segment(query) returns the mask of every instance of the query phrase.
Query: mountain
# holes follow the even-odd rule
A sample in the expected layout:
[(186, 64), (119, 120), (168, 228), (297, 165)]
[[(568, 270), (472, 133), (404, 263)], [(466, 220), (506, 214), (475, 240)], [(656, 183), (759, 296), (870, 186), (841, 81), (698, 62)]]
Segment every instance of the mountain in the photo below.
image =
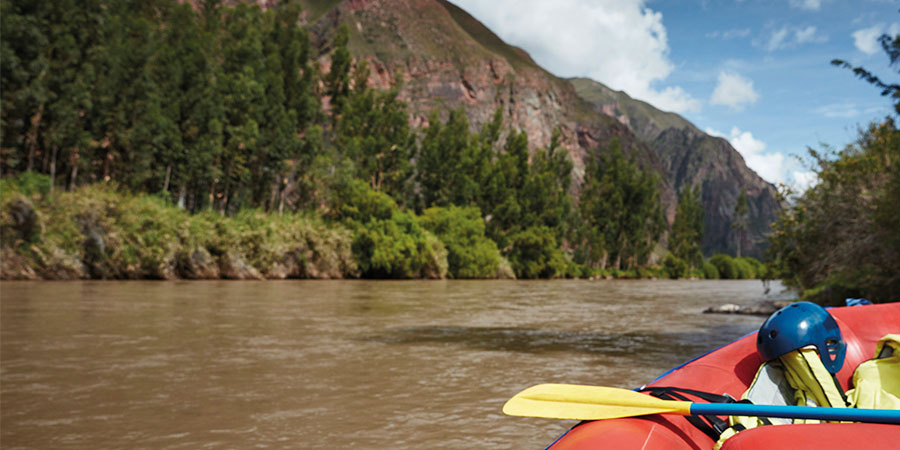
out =
[(570, 80), (578, 95), (591, 103), (596, 110), (614, 117), (626, 125), (645, 143), (657, 153), (663, 163), (668, 179), (679, 194), (686, 188), (701, 185), (705, 216), (704, 253), (725, 252), (733, 253), (736, 249), (735, 237), (731, 227), (734, 208), (741, 190), (745, 190), (748, 198), (748, 212), (747, 228), (742, 246), (746, 254), (759, 257), (766, 243), (766, 236), (781, 206), (774, 186), (747, 167), (741, 155), (724, 139), (706, 134), (677, 114), (661, 111), (646, 102), (633, 99), (623, 92), (615, 91), (600, 83), (586, 78), (575, 78)]
[(618, 138), (624, 152), (638, 161), (643, 168), (660, 174), (660, 194), (667, 220), (672, 223), (678, 194), (685, 187), (698, 183), (702, 186), (706, 217), (705, 253), (734, 252), (736, 245), (731, 229), (734, 205), (741, 189), (747, 189), (749, 212), (744, 254), (761, 256), (766, 234), (778, 208), (774, 187), (759, 178), (725, 140), (708, 136), (676, 114), (665, 113), (590, 80), (567, 80), (555, 76), (536, 64), (524, 50), (507, 44), (471, 15), (445, 0), (301, 0), (305, 19), (323, 71), (328, 72), (331, 39), (342, 23), (350, 28), (350, 49), (356, 59), (368, 61), (371, 69), (369, 85), (388, 89), (397, 76), (402, 80), (401, 98), (409, 104), (410, 122), (416, 126), (427, 125), (429, 113), (436, 109), (445, 113), (450, 109), (465, 107), (473, 130), (491, 119), (496, 108), (502, 108), (506, 126), (527, 131), (532, 148), (547, 146), (556, 127), (562, 132), (562, 145), (567, 149), (574, 163), (573, 195), (578, 192), (586, 161)]

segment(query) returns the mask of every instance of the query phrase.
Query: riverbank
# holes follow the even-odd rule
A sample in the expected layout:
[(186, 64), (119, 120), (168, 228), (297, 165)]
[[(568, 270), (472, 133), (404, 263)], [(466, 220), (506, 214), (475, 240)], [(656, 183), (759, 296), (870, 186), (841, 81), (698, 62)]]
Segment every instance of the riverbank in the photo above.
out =
[(154, 196), (126, 194), (102, 185), (89, 186), (72, 193), (21, 192), (5, 183), (2, 213), (2, 279), (34, 279), (57, 280), (82, 279), (230, 279), (341, 278), (358, 276), (358, 270), (352, 254), (350, 230), (309, 215), (297, 213), (280, 215), (251, 210), (227, 218), (213, 212), (190, 214)]
[(337, 213), (311, 212), (277, 213), (248, 208), (229, 217), (210, 210), (191, 214), (159, 196), (127, 193), (107, 184), (88, 185), (71, 192), (49, 192), (49, 184), (42, 178), (19, 177), (0, 181), (0, 280), (144, 279), (249, 279), (450, 278), (512, 279), (521, 271), (524, 278), (649, 279), (655, 278), (732, 279), (757, 278), (765, 272), (757, 260), (717, 255), (705, 262), (702, 269), (690, 269), (683, 263), (673, 265), (671, 255), (662, 264), (630, 269), (589, 269), (573, 262), (560, 251), (522, 250), (505, 255), (485, 234), (484, 223), (476, 208), (432, 208), (419, 215), (400, 210), (389, 197), (367, 190), (351, 191)]

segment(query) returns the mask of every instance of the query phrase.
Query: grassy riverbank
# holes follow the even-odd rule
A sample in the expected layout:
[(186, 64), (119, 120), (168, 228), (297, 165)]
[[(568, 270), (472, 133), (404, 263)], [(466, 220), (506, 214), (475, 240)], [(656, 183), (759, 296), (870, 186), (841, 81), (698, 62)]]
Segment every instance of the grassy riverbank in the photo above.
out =
[(94, 184), (69, 192), (50, 192), (47, 177), (28, 174), (0, 180), (2, 240), (2, 279), (221, 279), (350, 278), (493, 278), (540, 277), (544, 271), (554, 270), (558, 277), (607, 278), (751, 278), (762, 276), (761, 264), (752, 259), (733, 259), (724, 254), (712, 257), (701, 269), (691, 269), (670, 255), (662, 266), (649, 266), (631, 270), (589, 269), (574, 263), (561, 252), (545, 252), (541, 245), (525, 246), (533, 236), (522, 236), (520, 250), (504, 256), (496, 244), (485, 235), (485, 224), (477, 208), (448, 207), (427, 209), (421, 216), (398, 208), (391, 198), (357, 183), (347, 186), (337, 207), (323, 213), (301, 212), (281, 214), (252, 209), (228, 217), (212, 211), (190, 214), (166, 199), (153, 195), (128, 193), (106, 184)]
[(87, 186), (74, 192), (50, 194), (38, 178), (20, 177), (18, 181), (2, 180), (2, 274), (5, 279), (43, 278), (48, 279), (175, 279), (232, 278), (236, 279), (285, 278), (339, 278), (358, 275), (358, 269), (351, 250), (351, 230), (339, 225), (327, 224), (320, 218), (300, 213), (280, 215), (248, 210), (227, 218), (213, 212), (190, 214), (155, 196), (126, 194), (104, 185)]

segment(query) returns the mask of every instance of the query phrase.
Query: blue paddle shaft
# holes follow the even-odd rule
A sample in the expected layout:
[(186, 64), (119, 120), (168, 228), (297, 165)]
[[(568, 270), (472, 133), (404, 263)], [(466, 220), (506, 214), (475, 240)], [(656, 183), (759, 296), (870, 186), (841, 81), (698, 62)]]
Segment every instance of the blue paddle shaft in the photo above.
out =
[(690, 410), (692, 415), (722, 415), (814, 419), (829, 421), (852, 421), (872, 423), (900, 424), (900, 410), (820, 407), (760, 405), (745, 403), (692, 403)]

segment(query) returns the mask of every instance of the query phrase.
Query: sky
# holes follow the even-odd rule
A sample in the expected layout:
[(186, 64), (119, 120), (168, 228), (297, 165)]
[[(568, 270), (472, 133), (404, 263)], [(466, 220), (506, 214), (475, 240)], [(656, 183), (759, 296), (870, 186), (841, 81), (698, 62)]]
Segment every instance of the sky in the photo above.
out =
[(524, 48), (541, 67), (560, 77), (586, 76), (667, 111), (677, 112), (706, 132), (729, 140), (753, 170), (767, 181), (801, 190), (815, 181), (807, 150), (841, 149), (856, 140), (860, 128), (893, 112), (890, 101), (875, 87), (855, 77), (852, 72), (829, 64), (836, 58), (860, 65), (889, 82), (897, 82), (897, 71), (888, 67), (888, 59), (876, 38), (884, 33), (900, 35), (900, 1), (884, 0), (450, 0), (487, 25), (506, 42)]

